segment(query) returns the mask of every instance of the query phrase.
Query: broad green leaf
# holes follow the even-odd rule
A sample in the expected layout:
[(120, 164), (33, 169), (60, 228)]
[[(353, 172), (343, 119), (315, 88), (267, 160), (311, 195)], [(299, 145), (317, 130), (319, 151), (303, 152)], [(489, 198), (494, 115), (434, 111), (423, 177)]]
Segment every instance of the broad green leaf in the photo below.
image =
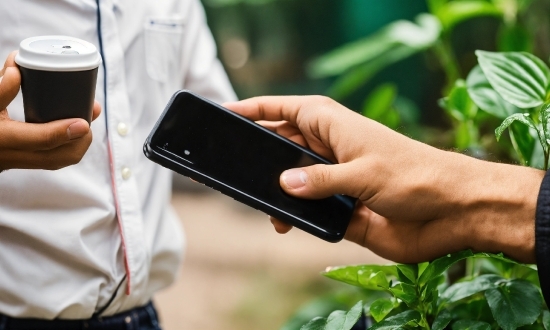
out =
[(280, 330), (294, 330), (298, 329), (309, 321), (318, 316), (328, 316), (332, 311), (339, 310), (348, 310), (361, 299), (367, 311), (371, 303), (381, 298), (391, 298), (390, 294), (383, 291), (369, 291), (346, 285), (342, 289), (332, 290), (313, 299), (297, 309), (289, 319), (280, 328)]
[(420, 277), (423, 273), (428, 267), (430, 263), (428, 262), (423, 262), (418, 264), (418, 276)]
[(359, 265), (357, 266), (346, 266), (329, 268), (323, 275), (332, 279), (356, 286), (374, 290), (384, 290), (380, 287), (375, 283), (371, 284), (368, 280), (374, 275), (379, 272), (383, 272), (386, 276), (397, 277), (396, 265)]
[(435, 318), (431, 328), (433, 330), (441, 330), (445, 329), (452, 319), (452, 315), (451, 314), (448, 310), (444, 309)]
[(452, 330), (491, 330), (491, 327), (489, 323), (479, 321), (469, 320), (457, 320), (459, 321), (454, 322), (452, 326)]
[(416, 311), (412, 310), (408, 310), (388, 318), (372, 326), (369, 330), (394, 330), (403, 329), (407, 326), (413, 326), (417, 325), (421, 318), (420, 314)]
[(513, 122), (517, 121), (529, 127), (530, 128), (536, 129), (536, 125), (530, 117), (528, 113), (517, 113), (507, 117), (495, 131), (495, 135), (498, 141), (500, 138), (505, 129), (509, 127)]
[(466, 83), (469, 95), (475, 104), (482, 110), (493, 115), (495, 117), (503, 119), (515, 113), (521, 112), (521, 110), (512, 104), (506, 101), (493, 89), (479, 65), (470, 72), (467, 78)]
[(542, 310), (542, 299), (538, 288), (531, 283), (523, 280), (511, 280), (501, 284), (498, 288), (490, 289), (485, 292), (485, 296), (490, 307), (493, 315), (499, 326), (505, 330), (512, 330), (524, 325), (531, 324), (536, 321)]
[(334, 82), (327, 92), (330, 97), (337, 99), (341, 99), (347, 96), (368, 82), (373, 76), (386, 67), (392, 64), (400, 61), (412, 55), (418, 51), (414, 49), (403, 45), (396, 45), (385, 53), (368, 61), (367, 62), (353, 67), (348, 70)]
[(409, 21), (401, 20), (395, 22), (390, 25), (387, 33), (389, 38), (401, 44), (406, 45), (412, 48), (420, 50), (425, 49), (433, 45), (439, 38), (442, 29), (441, 24), (437, 17), (431, 14), (421, 13), (415, 17), (415, 23)]
[(546, 64), (534, 55), (527, 53), (514, 52), (496, 53), (477, 50), (476, 53), (480, 65), (486, 77), (494, 89), (507, 101), (520, 108), (525, 109), (539, 106), (544, 102), (546, 95), (546, 89), (548, 85), (548, 78), (550, 71)]
[(363, 305), (361, 301), (360, 301), (355, 305), (347, 312), (342, 311), (338, 311), (331, 313), (327, 319), (325, 330), (349, 330), (355, 325), (362, 314), (363, 310)]
[(544, 327), (545, 330), (550, 330), (550, 312), (546, 310), (543, 310), (542, 313), (542, 323)]
[(491, 310), (487, 303), (487, 301), (484, 297), (479, 299), (466, 300), (460, 303), (455, 305), (451, 311), (452, 317), (454, 320), (467, 319), (482, 321), (490, 323), (495, 323)]
[(459, 252), (442, 257), (435, 260), (428, 265), (422, 274), (419, 279), (419, 284), (424, 285), (430, 280), (439, 276), (451, 266), (458, 261), (474, 255), (470, 250), (465, 250)]
[(370, 313), (374, 319), (378, 322), (379, 322), (385, 318), (393, 309), (394, 308), (394, 304), (392, 300), (388, 299), (379, 299), (377, 300), (371, 304), (370, 309)]
[(301, 327), (300, 330), (325, 330), (326, 320), (325, 318), (318, 317), (311, 320), (306, 324)]
[(305, 325), (300, 328), (300, 330), (350, 330), (357, 322), (362, 313), (363, 306), (361, 301), (354, 305), (348, 312), (342, 311), (335, 311), (330, 314), (326, 319), (321, 317), (315, 318), (310, 321)]
[(385, 273), (381, 271), (378, 271), (380, 272), (370, 274), (366, 273), (363, 274), (358, 277), (359, 283), (362, 287), (367, 288), (389, 289), (389, 282), (387, 278)]
[(410, 307), (414, 306), (418, 301), (418, 297), (416, 291), (415, 286), (410, 284), (404, 283), (399, 283), (389, 289), (390, 292), (397, 298), (404, 302)]
[[(406, 279), (408, 279), (410, 284), (415, 284), (418, 276), (418, 265), (416, 264), (399, 264), (398, 263), (397, 268), (401, 273), (401, 274), (398, 273), (398, 278), (403, 282), (407, 282)], [(401, 276), (402, 273), (403, 276)]]
[[(404, 46), (414, 51), (408, 52), (409, 56), (430, 46), (438, 39), (441, 29), (438, 21), (434, 16), (427, 14), (419, 14), (416, 19), (416, 24), (412, 22), (403, 20), (395, 21), (378, 32), (373, 34), (368, 37), (334, 50), (318, 58), (311, 63), (308, 69), (309, 74), (315, 78), (331, 76), (340, 74), (356, 66), (381, 57), (385, 57), (389, 55), (395, 47)], [(377, 64), (383, 66), (383, 61)], [(390, 60), (387, 64), (393, 63)]]
[(395, 84), (390, 83), (386, 83), (379, 86), (371, 92), (365, 101), (362, 112), (363, 115), (374, 120), (378, 120), (391, 108), (394, 101), (397, 95), (397, 88)]
[(465, 0), (461, 1), (450, 1), (439, 7), (435, 13), (440, 20), (445, 30), (447, 31), (453, 28), (457, 24), (461, 22), (475, 17), (486, 16), (501, 16), (502, 14), (501, 10), (493, 4), (489, 2), (476, 0)]
[(307, 68), (309, 75), (313, 78), (318, 78), (337, 75), (342, 73), (353, 67), (379, 57), (385, 55), (393, 48), (397, 46), (394, 40), (387, 38), (387, 31), (383, 30), (366, 38), (353, 42), (331, 51), (312, 61)]
[(529, 32), (526, 29), (519, 25), (513, 25), (503, 24), (500, 29), (498, 36), (497, 42), (499, 51), (504, 52), (533, 52), (533, 38)]
[(483, 252), (479, 252), (474, 254), (475, 259), (476, 258), (488, 258), (495, 259), (506, 262), (507, 263), (516, 265), (521, 263), (519, 263), (512, 259), (507, 257), (502, 253), (493, 253)]
[(453, 303), (465, 298), (473, 295), (477, 293), (485, 291), (489, 289), (495, 288), (497, 282), (503, 280), (503, 278), (497, 275), (488, 274), (486, 275), (481, 275), (477, 277), (470, 281), (460, 282), (454, 284), (449, 287), (442, 293), (441, 298), (445, 303)]

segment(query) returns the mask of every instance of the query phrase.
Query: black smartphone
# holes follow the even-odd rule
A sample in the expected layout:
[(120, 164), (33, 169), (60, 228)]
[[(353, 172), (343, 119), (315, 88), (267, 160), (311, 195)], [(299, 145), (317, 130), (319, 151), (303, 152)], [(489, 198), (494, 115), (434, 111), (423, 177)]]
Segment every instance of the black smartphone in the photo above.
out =
[(260, 125), (221, 106), (188, 91), (179, 91), (174, 94), (144, 144), (144, 153), (151, 160), (178, 173), (189, 177), (239, 201), (329, 242), (337, 242), (343, 238), (355, 207), (355, 199), (344, 195), (335, 195), (321, 200), (309, 200), (296, 198), (284, 193), (279, 184), (279, 177), (284, 170), (316, 164), (330, 164), (330, 162), (311, 151), (265, 128)]

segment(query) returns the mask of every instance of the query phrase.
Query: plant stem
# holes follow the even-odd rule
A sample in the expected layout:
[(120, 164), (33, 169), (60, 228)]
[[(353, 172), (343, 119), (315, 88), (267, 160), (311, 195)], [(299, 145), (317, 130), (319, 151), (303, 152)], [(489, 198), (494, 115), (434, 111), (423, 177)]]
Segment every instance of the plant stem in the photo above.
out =
[(545, 150), (547, 151), (544, 151), (544, 170), (547, 171), (548, 169), (549, 158), (550, 154), (549, 150)]
[(441, 39), (436, 42), (434, 46), (434, 50), (437, 57), (446, 75), (446, 85), (443, 91), (443, 95), (448, 95), (454, 84), (457, 79), (461, 78), (459, 66), (457, 61), (452, 50), (450, 43), (445, 37), (441, 37)]

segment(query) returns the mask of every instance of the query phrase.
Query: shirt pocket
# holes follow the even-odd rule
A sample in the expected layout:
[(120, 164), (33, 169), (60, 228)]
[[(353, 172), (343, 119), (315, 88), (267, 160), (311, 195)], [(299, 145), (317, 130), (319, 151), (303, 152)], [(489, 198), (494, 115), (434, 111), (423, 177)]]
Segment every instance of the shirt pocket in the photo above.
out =
[(170, 75), (176, 75), (180, 72), (179, 68), (181, 61), (181, 56), (184, 27), (184, 19), (178, 16), (171, 16), (169, 17), (149, 17), (145, 25), (145, 48), (146, 70), (149, 76), (154, 80), (161, 82), (168, 82), (170, 79)]

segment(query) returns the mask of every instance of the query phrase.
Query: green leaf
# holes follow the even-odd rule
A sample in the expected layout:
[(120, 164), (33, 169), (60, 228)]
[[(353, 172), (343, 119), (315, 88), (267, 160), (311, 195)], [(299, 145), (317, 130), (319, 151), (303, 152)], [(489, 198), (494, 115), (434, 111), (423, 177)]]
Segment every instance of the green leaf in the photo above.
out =
[(460, 320), (455, 322), (454, 322), (452, 326), (452, 330), (491, 330), (491, 327), (489, 323), (479, 321), (469, 320)]
[(393, 309), (394, 308), (394, 304), (392, 300), (388, 299), (379, 299), (372, 303), (370, 307), (370, 313), (374, 319), (378, 322), (379, 322), (385, 318)]
[(457, 24), (461, 22), (475, 17), (486, 16), (502, 16), (502, 11), (492, 3), (484, 1), (474, 0), (464, 0), (462, 1), (450, 1), (439, 7), (435, 13), (440, 20), (445, 30), (447, 31), (453, 28)]
[(326, 323), (326, 319), (321, 317), (318, 317), (311, 320), (306, 324), (301, 327), (300, 330), (324, 330), (325, 328)]
[(550, 139), (550, 129), (549, 125), (550, 111), (550, 103), (544, 103), (540, 111), (540, 113), (541, 121), (545, 139), (542, 141), (541, 139), (541, 144), (542, 144), (545, 150), (547, 150)]
[(418, 280), (419, 284), (424, 285), (430, 280), (439, 276), (445, 271), (452, 265), (458, 261), (474, 255), (470, 250), (465, 250), (456, 253), (445, 256), (435, 260), (428, 265)]
[(375, 120), (379, 120), (391, 107), (397, 95), (397, 88), (395, 84), (390, 83), (386, 83), (379, 86), (369, 94), (367, 98), (363, 107), (362, 114), (367, 117)]
[(378, 273), (381, 272), (387, 276), (393, 277), (397, 277), (397, 269), (395, 265), (360, 265), (356, 266), (346, 266), (329, 268), (323, 275), (332, 279), (343, 282), (348, 284), (373, 290), (384, 290), (384, 288), (380, 287), (379, 277), (372, 277)]
[(445, 283), (445, 278), (444, 274), (434, 278), (427, 282), (425, 286), (423, 287), (421, 295), (423, 299), (426, 303), (430, 301), (430, 299), (428, 299), (431, 294), (432, 298), (432, 299), (438, 296), (437, 291), (438, 287), (442, 284)]
[(358, 276), (359, 283), (362, 287), (367, 288), (377, 288), (388, 289), (389, 287), (389, 282), (387, 278), (385, 273), (381, 271), (380, 271), (376, 273), (372, 273), (369, 275), (363, 274), (363, 276)]
[(533, 157), (536, 146), (537, 139), (531, 134), (532, 128), (518, 123), (513, 123), (509, 128), (509, 133), (512, 145), (518, 156), (521, 163), (524, 165), (535, 166), (532, 162)]
[(495, 135), (498, 141), (500, 138), (505, 129), (509, 127), (513, 122), (517, 121), (531, 128), (536, 129), (536, 125), (532, 119), (530, 117), (528, 113), (517, 113), (507, 117), (495, 131)]
[(441, 298), (443, 302), (448, 303), (453, 303), (465, 298), (473, 295), (480, 292), (495, 288), (498, 281), (503, 280), (501, 276), (490, 274), (485, 275), (481, 275), (477, 277), (470, 281), (460, 282), (454, 284), (449, 287), (442, 293)]
[(444, 105), (453, 117), (459, 121), (463, 121), (474, 118), (477, 112), (477, 107), (470, 97), (467, 89), (466, 84), (463, 80), (458, 80), (455, 84), (448, 97)]
[(404, 302), (410, 307), (414, 306), (418, 301), (418, 297), (416, 291), (415, 286), (410, 284), (404, 283), (399, 283), (388, 289), (394, 296)]
[(550, 330), (550, 312), (546, 310), (543, 310), (542, 313), (542, 323), (544, 327), (545, 330)]
[[(416, 50), (404, 45), (396, 45), (384, 54), (370, 60), (365, 63), (346, 69), (343, 75), (338, 78), (328, 90), (327, 93), (330, 97), (337, 99), (341, 99), (347, 96), (368, 82), (373, 76), (386, 67), (410, 56), (417, 52)], [(313, 69), (311, 76), (315, 76), (314, 69)]]
[[(308, 70), (311, 77), (318, 78), (336, 75), (340, 74), (356, 66), (373, 60), (379, 58), (384, 58), (393, 52), (395, 48), (401, 48), (404, 46), (409, 49), (408, 54), (411, 55), (430, 46), (438, 39), (441, 29), (439, 22), (434, 16), (427, 14), (419, 14), (416, 19), (416, 24), (412, 22), (403, 20), (395, 21), (378, 32), (365, 38), (332, 51), (316, 59), (309, 65)], [(387, 65), (392, 63), (392, 61), (381, 61), (378, 64), (380, 70)]]
[(506, 52), (533, 52), (533, 44), (534, 44), (532, 35), (524, 28), (518, 25), (513, 25), (503, 24), (500, 29), (498, 36), (497, 42), (499, 51)]
[(350, 330), (357, 322), (362, 313), (363, 306), (361, 301), (354, 305), (348, 312), (340, 311), (335, 311), (330, 314), (327, 318), (316, 318), (312, 320), (305, 325), (300, 328), (300, 330)]
[(515, 113), (521, 112), (521, 110), (512, 104), (506, 101), (493, 89), (479, 65), (470, 72), (467, 78), (466, 83), (469, 95), (475, 104), (482, 110), (493, 115), (495, 117), (503, 119)]
[(431, 328), (433, 330), (441, 330), (445, 329), (452, 319), (452, 315), (451, 314), (448, 310), (444, 309), (435, 318)]
[(505, 330), (512, 330), (524, 325), (532, 324), (536, 321), (542, 310), (542, 299), (538, 288), (531, 283), (523, 280), (511, 280), (504, 283), (497, 288), (485, 291), (485, 295), (493, 315), (499, 326)]
[(476, 53), (480, 65), (485, 75), (493, 88), (507, 101), (520, 108), (525, 109), (539, 106), (544, 102), (546, 95), (546, 89), (548, 85), (548, 78), (550, 71), (546, 64), (538, 58), (531, 54), (516, 52), (496, 53), (477, 50)]
[(383, 321), (376, 324), (372, 326), (369, 330), (395, 330), (402, 329), (406, 326), (413, 326), (417, 325), (421, 318), (420, 314), (416, 311), (412, 310), (408, 310), (388, 318)]
[(487, 301), (484, 297), (479, 299), (471, 299), (465, 300), (460, 303), (455, 305), (451, 311), (452, 317), (454, 320), (467, 319), (482, 321), (490, 323), (495, 323), (491, 310), (487, 303)]
[(418, 265), (416, 264), (398, 264), (397, 267), (398, 273), (398, 277), (402, 282), (406, 282), (410, 284), (415, 284), (418, 276)]

